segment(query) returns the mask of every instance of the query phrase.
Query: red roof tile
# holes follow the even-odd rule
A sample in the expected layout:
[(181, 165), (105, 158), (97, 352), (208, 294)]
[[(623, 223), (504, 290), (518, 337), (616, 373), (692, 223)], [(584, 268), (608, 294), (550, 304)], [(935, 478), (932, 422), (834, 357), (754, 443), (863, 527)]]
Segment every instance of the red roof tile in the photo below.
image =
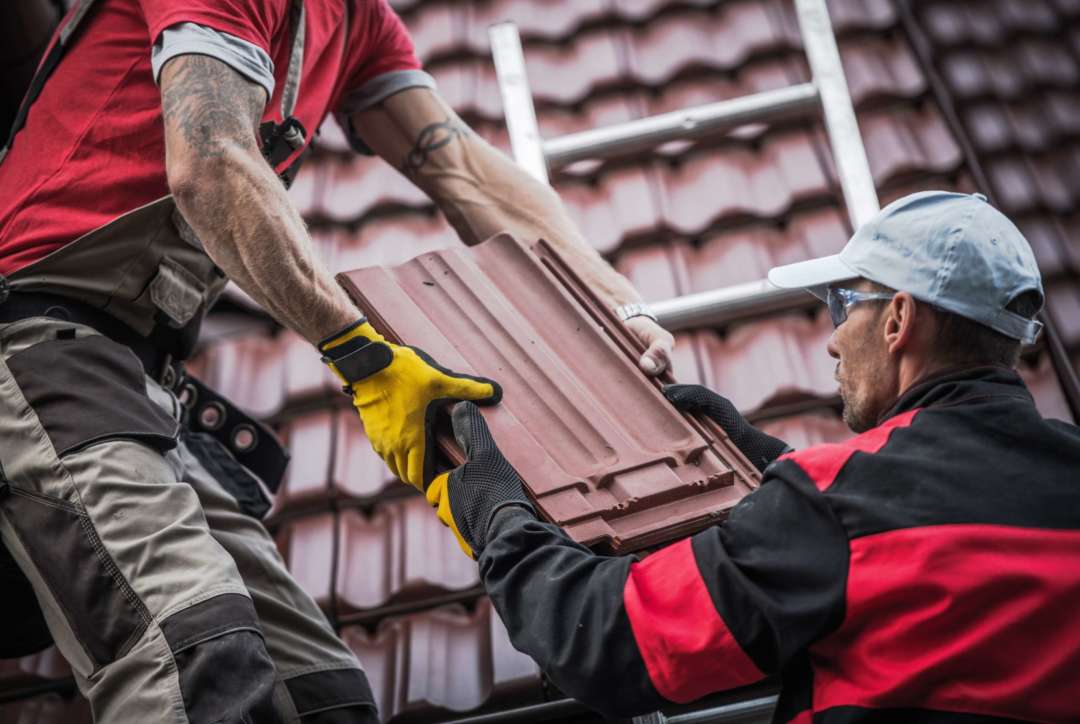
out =
[(840, 418), (833, 411), (818, 411), (769, 421), (761, 424), (759, 429), (784, 441), (797, 450), (825, 443), (840, 442), (851, 438), (854, 434)]
[(764, 140), (760, 151), (739, 147), (715, 149), (691, 155), (674, 167), (663, 171), (659, 185), (661, 213), (667, 227), (681, 234), (695, 234), (724, 217), (775, 217), (783, 214), (798, 201), (821, 197), (829, 193), (828, 179), (818, 160), (813, 140), (806, 132), (798, 131), (771, 135)]
[(686, 265), (689, 269), (689, 292), (706, 291), (765, 278), (769, 269), (775, 266), (840, 252), (850, 235), (847, 223), (836, 208), (828, 207), (792, 214), (788, 223), (782, 226), (772, 223), (757, 223), (705, 236), (700, 248), (694, 251)]
[(91, 724), (93, 720), (88, 702), (84, 699), (77, 696), (66, 699), (56, 694), (46, 694), (7, 703), (0, 703), (0, 721), (12, 724)]
[(1020, 364), (1019, 371), (1033, 396), (1038, 410), (1043, 417), (1063, 420), (1071, 423), (1075, 423), (1057, 375), (1053, 367), (1049, 354), (1043, 353), (1034, 367), (1024, 364)]
[[(472, 248), (427, 255), (390, 270), (379, 268), (351, 272), (340, 279), (379, 329), (407, 339), (423, 339), (427, 351), (454, 370), (497, 377), (506, 392), (502, 404), (484, 413), (507, 456), (530, 487), (542, 510), (578, 540), (624, 549), (637, 548), (711, 521), (709, 510), (719, 513), (735, 503), (754, 481), (751, 469), (724, 440), (708, 444), (700, 431), (673, 410), (660, 393), (636, 368), (636, 355), (624, 327), (596, 300), (583, 309), (572, 294), (581, 294), (580, 285), (547, 247), (538, 246), (536, 252), (566, 281), (560, 284), (524, 246), (505, 234)], [(688, 516), (669, 507), (672, 501), (690, 495), (700, 501)]]
[(676, 241), (627, 250), (621, 253), (615, 260), (615, 268), (626, 276), (648, 302), (663, 300), (679, 296), (688, 292), (690, 288), (690, 277), (692, 270), (688, 268), (688, 261), (694, 253), (687, 242)]
[(1070, 349), (1080, 347), (1080, 283), (1073, 281), (1069, 282), (1061, 281), (1047, 285), (1046, 289), (1047, 297), (1047, 307), (1066, 346)]
[(16, 659), (0, 659), (0, 692), (26, 686), (39, 685), (46, 681), (62, 679), (71, 675), (70, 667), (57, 648), (52, 646), (37, 654)]
[(479, 584), (477, 564), (462, 553), (449, 529), (440, 523), (423, 497), (415, 495), (399, 501), (389, 502), (378, 507), (370, 518), (354, 511), (343, 511), (339, 518), (340, 534), (337, 583), (339, 611), (355, 611), (375, 608), (393, 602), (415, 601), (438, 594), (469, 589)]
[(357, 414), (350, 408), (336, 411), (319, 411), (294, 418), (283, 424), (282, 431), (289, 448), (303, 453), (294, 455), (286, 474), (282, 490), (278, 496), (279, 510), (286, 510), (336, 498), (347, 498), (367, 502), (373, 500), (389, 486), (397, 482), (383, 462), (373, 450), (363, 431)]
[(220, 341), (205, 353), (203, 364), (204, 382), (246, 410), (258, 416), (270, 415), (278, 410), (284, 402), (284, 369), (278, 352), (279, 344), (277, 339), (258, 335), (249, 335)]
[(592, 245), (602, 252), (611, 252), (626, 238), (653, 232), (662, 224), (657, 175), (654, 169), (629, 167), (604, 174), (597, 185), (582, 181), (565, 181), (558, 184), (557, 189), (570, 215)]
[(344, 233), (339, 236), (331, 268), (335, 270), (350, 269), (374, 265), (395, 265), (419, 254), (462, 245), (459, 238), (441, 214), (433, 214), (396, 215), (374, 219), (364, 224), (355, 233)]
[(379, 207), (398, 207), (416, 209), (428, 208), (433, 204), (421, 191), (399, 172), (388, 164), (376, 159), (354, 157), (346, 161), (331, 159), (324, 162), (328, 165), (327, 187), (323, 195), (324, 213), (336, 221), (349, 221), (358, 219), (371, 209)]
[(361, 628), (345, 628), (343, 637), (364, 665), (384, 721), (412, 720), (416, 717), (430, 720), (441, 712), (444, 719), (448, 712), (464, 712), (500, 703), (521, 705), (540, 701), (542, 697), (539, 672), (535, 664), (510, 646), (505, 630), (485, 598), (471, 615), (456, 607), (436, 609), (428, 612), (384, 621), (373, 636)]
[(659, 86), (679, 73), (694, 67), (717, 70), (736, 68), (754, 55), (762, 52), (794, 47), (797, 42), (797, 35), (774, 24), (773, 16), (765, 2), (725, 2), (714, 12), (687, 11), (662, 15), (632, 34), (628, 51), (629, 72), (641, 83)]
[(332, 512), (288, 520), (282, 524), (276, 538), (280, 550), (292, 575), (302, 588), (325, 610), (331, 610), (333, 589), (333, 559), (335, 528), (335, 521)]
[(1001, 99), (1013, 99), (1029, 94), (1036, 88), (1074, 88), (1080, 77), (1080, 68), (1067, 49), (1059, 43), (1043, 38), (1021, 38), (1002, 47), (989, 50), (958, 50), (946, 56), (941, 63), (944, 78), (959, 99), (970, 99), (989, 96)]
[(741, 410), (748, 411), (785, 402), (810, 398), (828, 398), (836, 395), (837, 387), (833, 377), (836, 363), (826, 352), (826, 341), (833, 330), (826, 314), (819, 312), (816, 321), (794, 314), (765, 320), (743, 323), (732, 327), (727, 337), (721, 340), (716, 334), (702, 333), (699, 338), (698, 353), (704, 375), (703, 384), (726, 396)]

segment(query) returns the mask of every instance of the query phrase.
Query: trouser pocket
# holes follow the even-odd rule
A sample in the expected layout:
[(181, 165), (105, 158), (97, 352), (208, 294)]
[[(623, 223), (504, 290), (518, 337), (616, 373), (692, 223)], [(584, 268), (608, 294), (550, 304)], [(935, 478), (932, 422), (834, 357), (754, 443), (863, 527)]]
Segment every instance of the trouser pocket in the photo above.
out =
[(142, 635), (151, 620), (150, 615), (110, 558), (87, 514), (76, 505), (53, 497), (21, 489), (12, 485), (0, 501), (0, 507), (41, 578), (60, 607), (96, 671), (123, 656)]

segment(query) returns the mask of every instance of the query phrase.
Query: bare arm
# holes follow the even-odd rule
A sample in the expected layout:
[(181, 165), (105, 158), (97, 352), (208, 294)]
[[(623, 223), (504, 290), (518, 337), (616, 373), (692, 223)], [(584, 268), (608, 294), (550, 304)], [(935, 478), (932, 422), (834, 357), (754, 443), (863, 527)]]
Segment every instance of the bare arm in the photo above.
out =
[(637, 290), (590, 246), (571, 220), (557, 195), (551, 188), (535, 180), (511, 160), (474, 133), (437, 94), (423, 87), (399, 92), (373, 108), (353, 114), (352, 121), (370, 147), (383, 158), (397, 167), (436, 202), (465, 243), (472, 245), (504, 230), (522, 238), (543, 238), (552, 243), (589, 284), (614, 306), (641, 300)]
[(166, 165), (169, 187), (182, 214), (202, 241), (207, 253), (226, 274), (277, 320), (314, 343), (357, 319), (359, 312), (333, 278), (314, 257), (308, 231), (280, 181), (261, 155), (256, 132), (266, 100), (264, 89), (248, 81), (216, 58), (198, 55), (182, 55), (167, 62), (160, 76), (166, 144)]

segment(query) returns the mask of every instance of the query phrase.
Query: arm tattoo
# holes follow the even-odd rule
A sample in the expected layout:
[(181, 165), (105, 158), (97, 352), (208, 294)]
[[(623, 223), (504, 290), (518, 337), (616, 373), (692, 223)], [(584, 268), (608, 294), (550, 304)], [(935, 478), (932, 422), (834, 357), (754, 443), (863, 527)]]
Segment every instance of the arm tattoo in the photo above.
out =
[(446, 146), (455, 140), (467, 134), (467, 129), (454, 118), (448, 117), (445, 121), (429, 124), (421, 130), (414, 145), (407, 154), (402, 164), (402, 170), (410, 178), (415, 177), (428, 160), (431, 154), (435, 151)]
[(265, 91), (259, 86), (248, 81), (220, 60), (202, 55), (185, 55), (172, 60), (166, 67), (162, 79), (162, 93), (163, 115), (166, 125), (179, 133), (197, 156), (202, 159), (221, 158), (228, 143), (236, 141), (247, 142), (257, 141), (257, 129), (265, 103)]

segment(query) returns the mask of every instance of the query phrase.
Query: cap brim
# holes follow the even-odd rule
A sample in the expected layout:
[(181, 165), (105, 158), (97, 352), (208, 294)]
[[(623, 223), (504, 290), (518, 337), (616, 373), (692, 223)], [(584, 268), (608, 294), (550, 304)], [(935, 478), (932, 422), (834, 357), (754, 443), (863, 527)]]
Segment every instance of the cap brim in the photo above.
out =
[(768, 281), (776, 287), (788, 289), (804, 288), (820, 299), (825, 300), (827, 286), (833, 283), (857, 278), (861, 275), (841, 260), (839, 254), (772, 268), (768, 274)]

